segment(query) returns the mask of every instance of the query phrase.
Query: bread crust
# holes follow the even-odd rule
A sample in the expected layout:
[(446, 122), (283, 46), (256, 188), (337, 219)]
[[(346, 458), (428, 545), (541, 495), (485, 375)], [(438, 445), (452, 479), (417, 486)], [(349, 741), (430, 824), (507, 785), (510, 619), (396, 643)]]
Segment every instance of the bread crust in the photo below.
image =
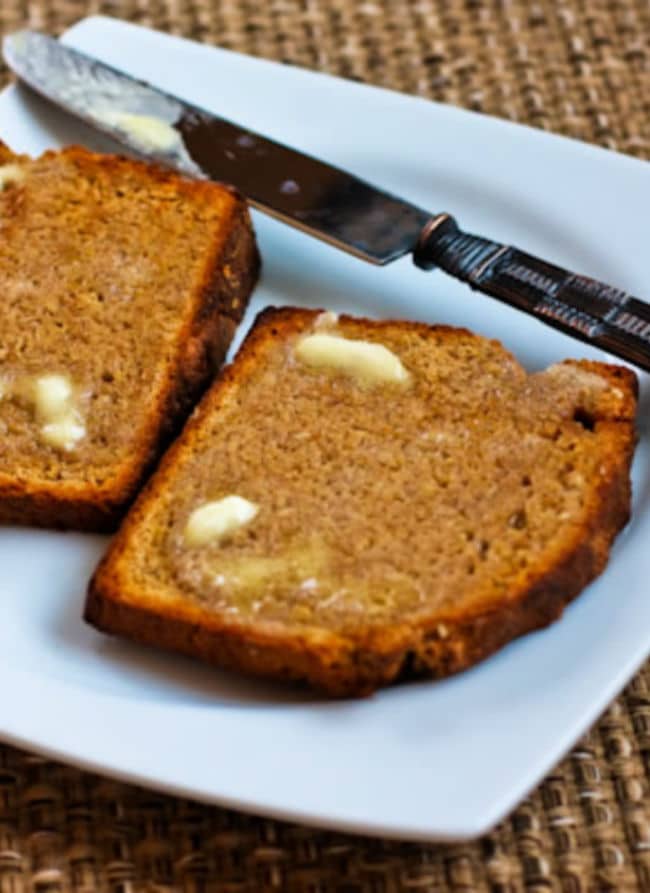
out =
[[(149, 180), (182, 193), (218, 196), (221, 203), (227, 195), (222, 224), (215, 236), (211, 252), (206, 258), (199, 284), (191, 298), (192, 309), (177, 338), (174, 362), (170, 363), (166, 379), (152, 399), (149, 415), (140, 429), (138, 442), (110, 479), (100, 485), (90, 482), (63, 481), (37, 482), (20, 479), (0, 471), (0, 523), (6, 523), (100, 532), (113, 532), (162, 451), (178, 432), (187, 415), (221, 365), (259, 274), (260, 259), (246, 202), (232, 189), (209, 182), (186, 179), (164, 168), (121, 157), (92, 153), (81, 147), (71, 146), (59, 152), (47, 151), (44, 156), (65, 155), (82, 169), (100, 164), (107, 170), (127, 169), (144, 172)], [(0, 143), (0, 161), (26, 158), (14, 155)]]
[[(89, 584), (84, 619), (102, 631), (126, 636), (142, 643), (187, 654), (229, 670), (279, 679), (304, 682), (334, 697), (362, 696), (396, 680), (421, 676), (440, 677), (459, 672), (482, 660), (518, 636), (547, 625), (560, 616), (565, 606), (605, 567), (613, 539), (629, 519), (631, 492), (629, 474), (636, 438), (634, 425), (637, 391), (637, 378), (629, 369), (588, 361), (566, 361), (571, 365), (608, 379), (621, 395), (616, 418), (608, 411), (594, 417), (594, 425), (606, 442), (599, 485), (591, 491), (583, 525), (566, 538), (562, 551), (552, 562), (534, 568), (516, 590), (492, 604), (482, 604), (479, 610), (439, 613), (419, 621), (357, 632), (353, 639), (328, 630), (312, 628), (288, 634), (280, 623), (234, 621), (181, 598), (159, 600), (154, 592), (143, 592), (130, 578), (126, 552), (148, 505), (163, 491), (205, 416), (215, 412), (234, 386), (253, 368), (266, 338), (283, 338), (305, 324), (305, 310), (264, 310), (240, 351), (236, 365), (226, 369), (187, 425), (182, 440), (175, 443), (164, 458), (158, 472), (143, 491)], [(453, 337), (466, 331), (441, 326), (432, 328)], [(431, 326), (407, 324), (430, 334)]]

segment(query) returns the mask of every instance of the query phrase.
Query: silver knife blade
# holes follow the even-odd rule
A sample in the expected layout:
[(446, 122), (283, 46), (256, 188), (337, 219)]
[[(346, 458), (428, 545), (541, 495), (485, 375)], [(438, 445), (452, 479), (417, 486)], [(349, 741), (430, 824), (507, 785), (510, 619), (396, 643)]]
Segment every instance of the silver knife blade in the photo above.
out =
[(24, 31), (3, 38), (4, 59), (17, 76), (39, 94), (149, 160), (156, 160), (192, 176), (226, 181), (242, 191), (253, 206), (373, 264), (384, 264), (412, 251), (430, 214), (345, 172), (178, 99), (64, 45), (57, 40), (38, 32)]

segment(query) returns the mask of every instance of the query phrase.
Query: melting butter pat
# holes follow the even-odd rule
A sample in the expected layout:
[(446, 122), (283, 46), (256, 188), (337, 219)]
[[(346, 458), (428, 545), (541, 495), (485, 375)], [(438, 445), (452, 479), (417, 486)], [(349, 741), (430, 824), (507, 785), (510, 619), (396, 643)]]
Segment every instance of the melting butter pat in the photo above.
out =
[(398, 356), (381, 344), (345, 338), (331, 334), (317, 333), (302, 338), (296, 345), (295, 356), (301, 362), (313, 368), (342, 372), (351, 376), (364, 384), (396, 383), (405, 385), (411, 378)]
[(54, 422), (48, 423), (42, 426), (41, 431), (41, 437), (43, 441), (54, 447), (68, 451), (72, 450), (79, 440), (83, 439), (86, 433), (85, 427), (72, 415), (67, 415)]
[(290, 546), (278, 554), (269, 556), (249, 555), (228, 556), (220, 553), (214, 568), (213, 582), (218, 586), (228, 585), (235, 588), (254, 589), (281, 580), (286, 585), (306, 592), (318, 586), (316, 578), (326, 570), (330, 562), (329, 552), (323, 544), (315, 540), (310, 542), (300, 543)]
[(146, 152), (158, 152), (167, 153), (178, 149), (181, 144), (181, 137), (171, 124), (157, 117), (123, 112), (111, 112), (102, 112), (101, 119), (127, 133), (137, 147)]
[(0, 191), (4, 190), (6, 186), (20, 182), (24, 179), (26, 175), (24, 169), (19, 165), (15, 163), (10, 163), (0, 166)]
[(324, 311), (319, 313), (314, 322), (314, 329), (318, 330), (331, 329), (337, 325), (339, 320), (339, 316), (337, 313), (330, 311)]
[(40, 435), (44, 442), (59, 449), (70, 451), (85, 436), (86, 431), (74, 402), (73, 388), (70, 381), (66, 376), (57, 374), (42, 375), (34, 381), (32, 396), (36, 419), (41, 424)]
[(72, 387), (68, 378), (62, 375), (51, 374), (38, 377), (34, 383), (34, 404), (38, 421), (49, 422), (69, 413), (72, 394)]
[(222, 539), (254, 519), (259, 510), (258, 506), (246, 499), (236, 495), (231, 495), (219, 500), (206, 503), (193, 511), (188, 519), (184, 532), (184, 538), (187, 545), (192, 546), (200, 546), (212, 541)]

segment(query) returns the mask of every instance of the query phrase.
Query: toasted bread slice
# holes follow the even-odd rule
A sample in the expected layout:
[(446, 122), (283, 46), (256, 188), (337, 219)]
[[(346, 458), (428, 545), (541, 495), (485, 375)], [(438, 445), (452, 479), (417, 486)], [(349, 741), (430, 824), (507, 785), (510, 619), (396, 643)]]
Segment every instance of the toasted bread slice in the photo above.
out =
[(0, 521), (104, 531), (114, 528), (167, 438), (176, 431), (223, 359), (258, 273), (258, 256), (246, 205), (231, 189), (214, 183), (194, 181), (137, 161), (94, 154), (75, 146), (34, 159), (14, 155), (4, 146), (0, 148), (0, 288), (3, 303), (0, 366)]
[(500, 344), (458, 329), (397, 322), (375, 322), (293, 309), (264, 311), (233, 363), (213, 386), (137, 502), (90, 583), (85, 618), (100, 629), (252, 674), (303, 681), (334, 696), (362, 695), (406, 675), (444, 676), (471, 666), (517, 636), (550, 623), (605, 565), (611, 544), (631, 510), (629, 472), (635, 441), (636, 376), (628, 369), (594, 362), (567, 361), (530, 376)]

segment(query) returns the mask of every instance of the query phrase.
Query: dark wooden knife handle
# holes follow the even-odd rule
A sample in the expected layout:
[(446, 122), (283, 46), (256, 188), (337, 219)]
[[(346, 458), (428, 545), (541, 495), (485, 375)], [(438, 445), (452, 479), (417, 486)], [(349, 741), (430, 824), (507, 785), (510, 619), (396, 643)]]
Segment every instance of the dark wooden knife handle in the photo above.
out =
[(471, 288), (499, 299), (571, 335), (605, 350), (650, 372), (650, 305), (618, 289), (587, 277), (578, 275), (523, 252), (516, 248), (462, 232), (451, 215), (441, 214), (431, 220), (424, 229), (414, 253), (414, 263), (424, 269), (440, 268), (456, 278), (468, 283)]

